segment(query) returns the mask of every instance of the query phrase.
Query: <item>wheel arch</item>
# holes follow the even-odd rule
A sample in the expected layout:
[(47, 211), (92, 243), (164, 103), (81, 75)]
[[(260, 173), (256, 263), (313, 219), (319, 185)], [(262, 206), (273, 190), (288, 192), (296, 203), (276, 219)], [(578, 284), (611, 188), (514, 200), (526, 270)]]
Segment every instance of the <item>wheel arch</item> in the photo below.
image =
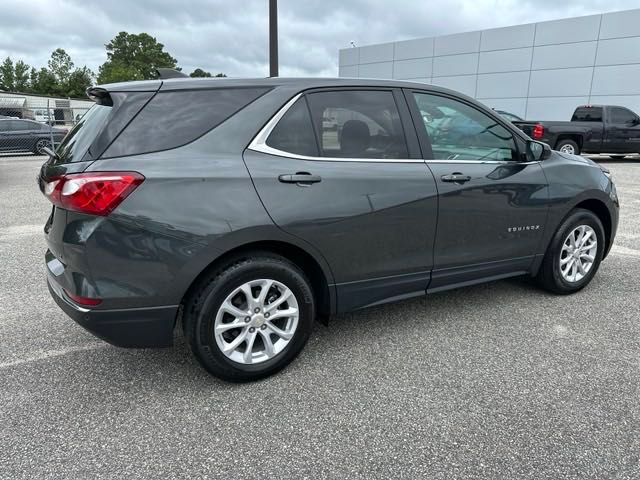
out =
[(309, 279), (316, 302), (316, 311), (319, 317), (324, 320), (336, 312), (336, 305), (335, 290), (331, 273), (325, 265), (312, 254), (300, 246), (283, 240), (261, 240), (240, 244), (221, 253), (213, 260), (202, 268), (199, 274), (193, 279), (182, 298), (181, 305), (184, 305), (185, 301), (200, 284), (203, 279), (212, 272), (255, 252), (265, 252), (277, 254), (287, 259), (302, 269)]
[(555, 149), (558, 146), (561, 141), (566, 140), (571, 140), (575, 142), (578, 146), (580, 150), (582, 150), (583, 142), (583, 136), (580, 134), (559, 134), (556, 139), (554, 146)]
[(613, 227), (611, 214), (608, 208), (604, 202), (598, 199), (591, 198), (582, 201), (575, 205), (572, 209), (582, 209), (589, 210), (597, 216), (601, 222), (605, 231), (605, 246), (603, 260), (609, 252), (611, 245), (611, 240)]

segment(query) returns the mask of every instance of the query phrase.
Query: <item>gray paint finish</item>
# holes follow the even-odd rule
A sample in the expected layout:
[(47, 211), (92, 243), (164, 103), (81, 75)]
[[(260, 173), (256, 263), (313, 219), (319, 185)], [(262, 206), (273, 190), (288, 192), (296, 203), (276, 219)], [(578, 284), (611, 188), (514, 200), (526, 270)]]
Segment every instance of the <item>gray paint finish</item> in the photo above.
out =
[(524, 118), (536, 120), (568, 120), (576, 106), (581, 103), (618, 104), (632, 109), (639, 113), (640, 95), (637, 79), (640, 72), (640, 8), (626, 11), (579, 17), (435, 37), (430, 37), (340, 50), (339, 75), (346, 77), (421, 79), (425, 82), (454, 89), (478, 99), (491, 107), (507, 110)]

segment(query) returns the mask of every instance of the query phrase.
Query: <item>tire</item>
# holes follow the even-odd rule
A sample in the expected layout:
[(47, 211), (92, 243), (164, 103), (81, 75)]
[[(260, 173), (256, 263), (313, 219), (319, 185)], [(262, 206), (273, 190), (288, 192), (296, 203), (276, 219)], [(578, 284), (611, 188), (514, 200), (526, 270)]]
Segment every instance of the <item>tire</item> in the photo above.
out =
[[(184, 324), (185, 336), (195, 357), (208, 372), (221, 379), (232, 382), (252, 381), (272, 375), (287, 366), (299, 353), (307, 342), (313, 326), (315, 314), (314, 296), (309, 282), (304, 274), (296, 265), (284, 258), (267, 252), (255, 252), (234, 260), (204, 278), (185, 302)], [(269, 313), (269, 305), (275, 305), (287, 290), (293, 295)], [(280, 318), (273, 320), (275, 312), (294, 312), (297, 304), (297, 318), (279, 313)], [(255, 303), (251, 304), (242, 286), (248, 286)], [(260, 294), (267, 285), (266, 300), (259, 304)], [(235, 314), (222, 307), (224, 303), (231, 306)], [(231, 347), (236, 346), (225, 354), (222, 349)], [(247, 355), (249, 342), (253, 346)], [(258, 304), (264, 307), (257, 313)], [(216, 327), (223, 330), (215, 334)], [(244, 340), (237, 342), (242, 335)], [(269, 287), (268, 280), (273, 282)]]
[(575, 155), (580, 155), (580, 148), (577, 143), (573, 140), (569, 139), (563, 139), (558, 141), (556, 145), (555, 150), (560, 152), (567, 153)]
[(33, 154), (38, 155), (43, 155), (47, 154), (42, 150), (45, 146), (46, 147), (51, 149), (51, 142), (49, 139), (45, 139), (41, 138), (42, 139), (37, 140), (34, 146)]
[[(602, 260), (605, 243), (605, 236), (604, 229), (600, 220), (592, 211), (581, 209), (575, 209), (566, 217), (557, 230), (550, 243), (537, 276), (537, 281), (541, 287), (551, 292), (564, 295), (574, 293), (585, 287), (592, 279), (596, 273)], [(577, 275), (568, 279), (562, 270), (571, 266), (571, 256), (564, 247), (566, 241), (570, 250), (569, 236), (583, 226), (587, 232), (591, 228), (592, 234), (586, 238), (587, 242), (586, 247), (595, 233), (597, 245), (586, 253), (594, 258), (584, 275), (576, 269)], [(576, 255), (580, 257), (580, 264), (588, 262), (588, 256), (583, 256), (579, 251)], [(564, 266), (560, 265), (562, 261)]]

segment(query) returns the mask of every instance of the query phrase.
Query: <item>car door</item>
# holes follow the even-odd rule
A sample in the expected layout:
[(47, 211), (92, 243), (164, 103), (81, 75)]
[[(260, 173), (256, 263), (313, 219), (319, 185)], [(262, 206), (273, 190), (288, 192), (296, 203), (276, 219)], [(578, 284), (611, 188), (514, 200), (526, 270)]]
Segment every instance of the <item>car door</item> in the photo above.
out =
[(244, 158), (258, 193), (274, 222), (284, 230), (304, 240), (321, 252), (332, 268), (340, 312), (385, 301), (425, 293), (432, 266), (437, 210), (437, 193), (434, 178), (422, 159), (413, 126), (401, 91), (390, 89), (313, 90), (295, 97), (265, 126), (246, 151)]
[(528, 271), (535, 256), (539, 251), (548, 208), (548, 184), (539, 162), (524, 161), (520, 153), (526, 143), (513, 133), (497, 115), (470, 102), (446, 94), (426, 91), (406, 91), (422, 144), (426, 162), (435, 177), (439, 195), (439, 207), (437, 233), (434, 249), (434, 268), (429, 290), (434, 291), (475, 282), (489, 278), (498, 278)]
[(11, 140), (10, 142), (11, 137), (9, 132), (10, 126), (10, 120), (0, 120), (0, 151), (9, 150), (11, 149)]
[(611, 152), (628, 153), (640, 153), (640, 120), (635, 113), (623, 107), (609, 107), (608, 112), (608, 122), (607, 127), (608, 143)]

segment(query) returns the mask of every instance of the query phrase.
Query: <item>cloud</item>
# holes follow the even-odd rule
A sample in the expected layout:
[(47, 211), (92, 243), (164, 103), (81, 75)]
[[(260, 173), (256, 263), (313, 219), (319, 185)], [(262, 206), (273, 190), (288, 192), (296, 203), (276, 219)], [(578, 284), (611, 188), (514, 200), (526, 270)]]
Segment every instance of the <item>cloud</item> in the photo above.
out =
[[(21, 59), (36, 67), (45, 66), (51, 52), (58, 47), (64, 48), (72, 57), (77, 66), (86, 65), (95, 71), (106, 59), (104, 45), (120, 31), (133, 33), (146, 32), (156, 37), (187, 72), (199, 67), (214, 73), (223, 72), (233, 77), (268, 76), (268, 0), (191, 0), (183, 2), (168, 0), (3, 0), (3, 27), (0, 31), (0, 59), (10, 55), (14, 60)], [(349, 47), (351, 40), (359, 46), (376, 43), (511, 25), (629, 8), (629, 2), (621, 0), (473, 0), (349, 0), (329, 0), (319, 1), (279, 0), (279, 40), (280, 74), (284, 76), (337, 76), (338, 49)]]

